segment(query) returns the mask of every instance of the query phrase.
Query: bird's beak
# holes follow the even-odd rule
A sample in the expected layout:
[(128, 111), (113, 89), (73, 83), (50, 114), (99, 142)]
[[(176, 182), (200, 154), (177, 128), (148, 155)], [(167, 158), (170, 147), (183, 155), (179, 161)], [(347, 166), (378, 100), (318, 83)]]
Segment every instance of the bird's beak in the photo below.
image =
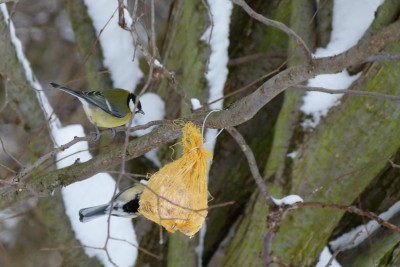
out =
[(145, 115), (144, 111), (143, 110), (140, 110), (136, 111), (136, 113), (141, 113), (139, 114)]

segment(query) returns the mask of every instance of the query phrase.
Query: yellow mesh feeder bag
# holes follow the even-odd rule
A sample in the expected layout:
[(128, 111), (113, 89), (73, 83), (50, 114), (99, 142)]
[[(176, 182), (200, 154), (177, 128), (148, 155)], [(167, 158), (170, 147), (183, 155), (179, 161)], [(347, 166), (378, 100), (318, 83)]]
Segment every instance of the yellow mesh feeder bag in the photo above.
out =
[(139, 212), (148, 219), (163, 226), (168, 231), (173, 233), (177, 230), (190, 237), (197, 233), (204, 222), (208, 212), (207, 187), (208, 159), (212, 159), (212, 154), (209, 150), (202, 148), (203, 140), (200, 130), (192, 122), (184, 124), (182, 141), (183, 151), (182, 157), (166, 165), (151, 176), (147, 185), (140, 198), (139, 207)]

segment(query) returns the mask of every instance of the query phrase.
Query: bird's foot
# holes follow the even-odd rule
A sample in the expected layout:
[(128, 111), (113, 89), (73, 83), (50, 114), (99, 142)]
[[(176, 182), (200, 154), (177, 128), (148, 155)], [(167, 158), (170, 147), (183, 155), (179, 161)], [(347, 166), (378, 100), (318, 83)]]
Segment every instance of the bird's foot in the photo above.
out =
[(116, 136), (116, 129), (114, 128), (110, 128), (111, 132), (112, 139), (113, 138)]
[(98, 127), (96, 125), (96, 130), (95, 134), (96, 136), (94, 140), (95, 142), (99, 141), (100, 137), (100, 132)]

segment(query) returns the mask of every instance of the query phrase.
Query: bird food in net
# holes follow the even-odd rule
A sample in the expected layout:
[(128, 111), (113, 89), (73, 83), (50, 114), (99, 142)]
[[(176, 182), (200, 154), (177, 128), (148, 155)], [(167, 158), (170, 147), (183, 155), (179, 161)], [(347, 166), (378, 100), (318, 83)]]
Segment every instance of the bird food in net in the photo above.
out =
[(163, 226), (167, 231), (172, 232), (179, 230), (184, 234), (191, 237), (198, 232), (204, 222), (208, 212), (207, 193), (208, 192), (207, 185), (208, 161), (212, 159), (212, 154), (209, 150), (202, 148), (203, 140), (201, 132), (192, 122), (184, 124), (182, 141), (183, 151), (182, 157), (166, 165), (150, 177), (148, 184), (141, 195), (139, 212), (147, 218)]

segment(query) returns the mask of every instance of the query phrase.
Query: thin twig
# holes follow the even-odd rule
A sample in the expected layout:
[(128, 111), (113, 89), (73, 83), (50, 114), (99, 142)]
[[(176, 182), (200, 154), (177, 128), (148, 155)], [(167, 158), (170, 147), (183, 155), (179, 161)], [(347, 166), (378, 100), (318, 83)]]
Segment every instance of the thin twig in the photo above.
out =
[[(121, 165), (120, 170), (114, 190), (111, 203), (110, 204), (111, 206), (108, 213), (107, 224), (107, 237), (104, 246), (106, 249), (111, 236), (111, 217), (113, 209), (114, 202), (118, 187), (122, 179), (126, 172), (125, 170), (126, 164), (126, 153), (129, 143), (130, 131), (129, 127), (125, 127), (125, 137), (122, 151), (121, 160)], [(150, 69), (148, 78), (145, 84), (140, 92), (137, 97), (134, 106), (134, 111), (139, 103), (139, 99), (142, 94), (148, 89), (151, 83), (152, 79), (152, 75), (154, 67), (154, 63), (152, 59), (149, 63)], [(119, 1), (119, 6), (118, 10), (119, 14), (119, 26), (124, 29), (127, 28), (125, 22), (123, 1)], [(133, 113), (128, 125), (131, 125), (133, 120), (135, 116), (135, 113)], [(134, 22), (131, 27), (135, 29)], [(154, 20), (151, 21), (154, 23)]]
[(338, 204), (333, 204), (318, 202), (299, 202), (294, 204), (288, 209), (295, 209), (305, 207), (316, 207), (325, 208), (336, 209), (344, 211), (365, 217), (366, 217), (375, 221), (382, 226), (398, 233), (400, 233), (400, 227), (397, 226), (387, 221), (382, 219), (377, 215), (374, 213), (367, 210), (363, 210), (355, 206), (351, 206)]
[(132, 19), (134, 23), (137, 19), (137, 12), (138, 8), (139, 0), (135, 0), (134, 5), (134, 6), (132, 14)]
[(241, 134), (236, 128), (232, 127), (225, 128), (235, 140), (237, 142), (245, 156), (248, 162), (250, 170), (255, 181), (267, 204), (270, 205), (274, 205), (273, 201), (268, 193), (267, 187), (259, 171), (254, 155), (252, 151)]
[(274, 58), (284, 58), (288, 55), (283, 51), (268, 51), (270, 52), (258, 53), (248, 55), (237, 58), (229, 59), (228, 63), (228, 67), (233, 67), (243, 65), (247, 67), (249, 67), (246, 65), (251, 62), (255, 62), (258, 64), (260, 60), (264, 60)]
[[(15, 182), (25, 178), (32, 172), (32, 170), (36, 168), (48, 160), (54, 157), (58, 153), (67, 149), (79, 142), (88, 141), (94, 141), (95, 136), (96, 135), (92, 134), (84, 137), (76, 137), (71, 141), (55, 149), (40, 157), (37, 161), (16, 174), (15, 176), (11, 178), (10, 184), (15, 184)], [(155, 120), (157, 121), (152, 121), (142, 125), (138, 125), (133, 127), (121, 127), (117, 128), (117, 132), (122, 131), (122, 129), (127, 129), (131, 132), (146, 129), (152, 126), (159, 125), (168, 125), (174, 122), (167, 120)], [(6, 168), (10, 171), (13, 169)], [(15, 171), (12, 172), (15, 173)], [(1, 137), (0, 140), (1, 142)], [(70, 156), (72, 155), (67, 155)]]
[(0, 109), (0, 114), (3, 111), (8, 104), (8, 84), (9, 80), (6, 76), (4, 79), (5, 80), (4, 83), (4, 102)]
[(389, 161), (392, 167), (395, 168), (400, 168), (400, 165), (395, 163), (393, 163), (395, 162), (389, 159)]
[(151, 121), (145, 124), (141, 125), (139, 125), (132, 127), (129, 128), (129, 131), (132, 132), (140, 130), (143, 130), (153, 126), (162, 125), (169, 125), (173, 124), (173, 121), (169, 120), (154, 120), (156, 121)]
[[(16, 173), (16, 171), (1, 163), (0, 162), (0, 166), (7, 170), (7, 171), (12, 173)], [(0, 180), (0, 183), (5, 181)]]
[(381, 52), (376, 54), (375, 54), (367, 58), (365, 62), (369, 62), (384, 61), (399, 61), (400, 59), (400, 54), (396, 54), (385, 52)]
[(123, 0), (118, 0), (118, 23), (120, 27), (124, 28), (126, 27), (126, 23), (124, 15), (124, 5)]
[(7, 155), (16, 163), (21, 167), (24, 165), (16, 158), (7, 151), (4, 143), (1, 137), (0, 138), (0, 142), (3, 150), (6, 155)]
[(15, 181), (18, 182), (27, 177), (32, 171), (32, 170), (36, 168), (42, 164), (46, 161), (54, 157), (58, 153), (63, 151), (69, 148), (75, 144), (79, 142), (86, 141), (94, 140), (94, 135), (88, 135), (90, 136), (80, 137), (76, 137), (75, 135), (74, 139), (67, 143), (51, 151), (39, 158), (36, 162), (25, 168), (14, 176), (11, 180), (15, 182)]
[[(133, 39), (135, 45), (135, 49), (138, 48), (146, 60), (149, 66), (153, 66), (154, 70), (153, 72), (156, 77), (154, 78), (158, 78), (164, 75), (168, 79), (173, 87), (182, 98), (185, 103), (189, 106), (191, 106), (191, 102), (183, 92), (182, 88), (176, 79), (174, 73), (169, 71), (164, 65), (160, 64), (154, 64), (156, 60), (155, 54), (152, 55), (149, 50), (145, 48), (140, 38), (135, 25), (137, 22), (137, 18), (135, 17), (132, 24), (130, 28), (126, 27), (122, 28), (130, 32)], [(152, 48), (153, 52), (157, 51), (155, 44), (155, 40), (152, 36), (155, 38), (155, 29), (153, 25), (151, 28), (151, 42), (154, 47)]]
[(157, 55), (156, 39), (155, 24), (155, 7), (154, 0), (151, 0), (151, 25), (150, 23), (151, 32), (150, 36), (151, 46), (153, 56)]
[(314, 87), (299, 85), (294, 86), (289, 88), (304, 90), (305, 91), (314, 91), (326, 93), (331, 94), (348, 94), (361, 96), (372, 97), (383, 99), (386, 99), (396, 101), (400, 101), (400, 96), (390, 95), (380, 93), (372, 92), (360, 91), (348, 89), (331, 89), (320, 87)]
[(94, 52), (95, 49), (98, 45), (100, 41), (100, 37), (103, 33), (105, 29), (111, 21), (115, 14), (118, 9), (116, 9), (112, 14), (108, 20), (105, 24), (100, 30), (98, 36), (97, 34), (96, 39), (93, 43), (89, 49), (87, 54), (84, 59), (82, 64), (76, 70), (74, 74), (72, 75), (73, 79), (66, 83), (64, 84), (68, 84), (70, 83), (74, 80), (80, 80), (79, 76), (77, 79), (77, 75), (80, 73), (81, 73), (83, 67), (87, 65), (86, 64)]
[[(120, 170), (114, 190), (111, 203), (110, 204), (111, 206), (109, 210), (107, 221), (107, 237), (104, 246), (106, 250), (108, 256), (108, 252), (107, 248), (111, 235), (111, 217), (113, 209), (114, 202), (118, 187), (121, 181), (123, 176), (125, 175), (126, 159), (126, 152), (128, 147), (130, 134), (129, 133), (129, 127), (126, 127), (125, 132), (125, 137), (122, 152), (121, 161), (121, 165)], [(135, 110), (137, 105), (138, 105), (140, 96), (141, 95), (146, 91), (149, 86), (151, 82), (151, 75), (149, 75), (149, 77), (145, 85), (141, 91), (136, 99), (134, 107), (134, 111)], [(135, 115), (135, 113), (133, 113), (128, 125), (131, 125)], [(152, 66), (151, 65), (150, 68), (150, 74), (153, 70)], [(108, 260), (111, 260), (110, 256)]]
[(329, 187), (334, 184), (338, 183), (344, 179), (351, 176), (357, 175), (357, 173), (361, 172), (365, 172), (376, 167), (378, 163), (379, 164), (386, 161), (388, 157), (381, 157), (376, 160), (370, 161), (357, 168), (350, 171), (334, 177), (329, 177), (323, 184), (319, 185), (314, 189), (313, 188), (311, 195), (308, 197), (310, 198), (317, 193), (322, 190)]
[[(146, 179), (147, 177), (147, 175), (139, 174), (129, 173), (125, 172), (124, 175), (125, 176), (128, 178), (130, 178), (135, 179), (131, 181), (135, 182), (139, 182), (139, 180), (133, 178), (141, 178)], [(108, 171), (108, 173), (120, 174), (120, 171), (115, 171), (112, 170)]]
[(232, 2), (241, 7), (248, 15), (262, 23), (268, 26), (271, 26), (277, 28), (282, 31), (284, 32), (294, 39), (302, 49), (308, 61), (312, 61), (312, 55), (310, 50), (306, 44), (299, 35), (298, 35), (291, 29), (284, 24), (280, 22), (269, 19), (256, 12), (249, 6), (248, 6), (246, 2), (242, 0), (232, 0)]
[[(49, 123), (51, 120), (54, 113), (54, 110), (53, 112), (49, 117), (42, 125), (42, 126), (36, 133), (32, 133), (29, 139), (27, 144), (23, 146), (23, 149), (19, 152), (18, 159), (20, 159), (25, 155), (30, 152), (31, 147), (30, 146), (30, 145), (35, 143), (38, 139), (40, 139), (43, 134), (44, 130), (48, 130), (49, 124)], [(16, 167), (15, 164), (10, 168), (14, 168)]]
[(263, 262), (264, 266), (270, 266), (273, 262), (272, 257), (272, 242), (276, 233), (279, 229), (278, 225), (282, 218), (283, 212), (281, 212), (281, 208), (276, 205), (273, 201), (268, 192), (267, 187), (259, 171), (254, 155), (252, 151), (239, 131), (233, 127), (227, 127), (226, 129), (239, 145), (242, 151), (246, 157), (249, 165), (250, 170), (255, 181), (266, 202), (270, 209), (270, 213), (267, 218), (267, 230), (264, 236), (264, 245), (262, 254)]
[(349, 247), (353, 246), (356, 240), (365, 230), (365, 229), (358, 231), (348, 243), (344, 246), (337, 249), (332, 255), (330, 259), (326, 265), (324, 266), (327, 267), (331, 266), (333, 261), (339, 254), (341, 252), (345, 250)]
[(113, 237), (110, 237), (110, 239), (118, 241), (124, 242), (136, 248), (146, 254), (158, 260), (162, 260), (162, 255), (157, 255), (135, 244), (127, 240)]
[(247, 90), (258, 83), (265, 80), (273, 75), (277, 73), (286, 65), (287, 61), (287, 60), (274, 70), (266, 74), (255, 80), (249, 84), (230, 93), (226, 94), (225, 93), (223, 97), (210, 101), (212, 102), (207, 103), (207, 106), (209, 106), (223, 99), (230, 97), (239, 93)]

